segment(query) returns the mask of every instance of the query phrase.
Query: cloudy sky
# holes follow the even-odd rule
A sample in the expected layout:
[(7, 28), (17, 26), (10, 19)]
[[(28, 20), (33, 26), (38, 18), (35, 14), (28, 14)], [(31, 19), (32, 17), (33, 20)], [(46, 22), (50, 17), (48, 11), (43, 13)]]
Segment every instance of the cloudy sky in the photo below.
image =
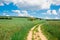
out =
[(0, 0), (0, 16), (25, 16), (36, 17), (41, 18), (52, 19), (52, 18), (56, 19), (60, 19), (60, 0)]

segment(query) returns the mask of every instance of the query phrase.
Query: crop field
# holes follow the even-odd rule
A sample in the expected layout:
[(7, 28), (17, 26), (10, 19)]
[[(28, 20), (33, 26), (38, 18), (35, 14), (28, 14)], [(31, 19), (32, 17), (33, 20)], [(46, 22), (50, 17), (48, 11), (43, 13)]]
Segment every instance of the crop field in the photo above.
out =
[(46, 23), (41, 27), (43, 32), (46, 36), (48, 39), (49, 40), (60, 40), (60, 21), (46, 21)]
[[(42, 39), (43, 40), (43, 38), (42, 38), (43, 36), (42, 37), (40, 35), (43, 35), (44, 34), (46, 38), (45, 39), (47, 38), (48, 40), (60, 40), (60, 21), (52, 21), (52, 20), (51, 21), (41, 20), (40, 19), (34, 19), (34, 18), (19, 18), (19, 17), (13, 17), (13, 18), (10, 18), (9, 19), (5, 17), (5, 18), (0, 18), (0, 40), (27, 40), (27, 37), (29, 32), (32, 32), (33, 35), (31, 37), (33, 38), (31, 40), (34, 40), (37, 39), (37, 40), (39, 39), (40, 40)], [(40, 28), (39, 26), (36, 26), (38, 24), (39, 25), (42, 24), (42, 26), (41, 26), (41, 30), (39, 29)], [(35, 25), (36, 27), (32, 31), (30, 31), (32, 27), (33, 28)], [(42, 33), (40, 31), (42, 30)], [(29, 37), (28, 40), (29, 40)], [(42, 34), (42, 33), (44, 33)], [(40, 33), (41, 33), (41, 34)], [(30, 34), (29, 34), (30, 35)]]
[(10, 20), (2, 19), (0, 19), (0, 40), (25, 40), (27, 35), (27, 34), (32, 27), (38, 24), (44, 23), (44, 21), (42, 20), (36, 19), (38, 20), (31, 21), (27, 19), (29, 18), (14, 18)]

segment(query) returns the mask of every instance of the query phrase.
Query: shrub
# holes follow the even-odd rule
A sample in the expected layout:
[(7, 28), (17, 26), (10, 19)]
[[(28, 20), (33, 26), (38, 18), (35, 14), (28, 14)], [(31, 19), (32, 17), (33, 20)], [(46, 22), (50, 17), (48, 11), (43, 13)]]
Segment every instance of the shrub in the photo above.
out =
[(11, 17), (0, 17), (0, 19), (7, 19), (11, 20), (13, 18)]
[(35, 18), (31, 17), (27, 19), (30, 21), (33, 21), (37, 19)]

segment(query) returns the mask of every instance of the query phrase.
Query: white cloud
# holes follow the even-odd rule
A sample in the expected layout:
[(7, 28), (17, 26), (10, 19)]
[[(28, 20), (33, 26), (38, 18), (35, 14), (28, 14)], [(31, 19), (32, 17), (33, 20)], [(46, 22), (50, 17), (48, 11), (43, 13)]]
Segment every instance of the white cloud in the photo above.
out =
[(49, 9), (51, 4), (52, 3), (46, 2), (42, 4), (41, 3), (41, 8), (44, 9)]
[(4, 6), (4, 5), (1, 1), (0, 6)]
[(7, 15), (5, 16), (9, 16), (11, 15)]
[(7, 13), (3, 13), (4, 17), (6, 14)]
[(55, 17), (55, 19), (60, 19), (57, 17)]
[(59, 17), (54, 17), (54, 18), (46, 16), (45, 19), (59, 19)]
[(21, 12), (20, 10), (12, 10), (12, 12), (18, 13), (22, 13)]
[(51, 15), (51, 10), (49, 10), (48, 9), (47, 14)]
[(36, 17), (32, 15), (31, 15), (28, 17)]
[(6, 13), (3, 13), (3, 16), (11, 16)]
[(49, 19), (49, 17), (44, 17), (47, 19)]
[(49, 9), (51, 4), (52, 3), (47, 0), (3, 0), (5, 3), (10, 4), (8, 3), (12, 2), (17, 5), (17, 6), (21, 8), (32, 9)]
[(45, 18), (46, 19), (50, 19), (47, 15)]
[(60, 13), (60, 8), (58, 12)]
[(1, 0), (8, 4), (11, 2), (12, 2), (18, 6), (18, 7), (26, 9), (35, 9), (33, 10), (40, 9), (49, 9), (51, 4), (53, 4), (60, 5), (60, 0)]
[[(51, 4), (52, 3), (47, 2), (47, 0), (28, 0), (30, 1), (26, 0), (22, 0), (24, 1), (20, 1), (18, 4), (17, 2), (18, 6), (28, 8), (29, 6), (29, 9), (49, 9)], [(20, 4), (19, 5), (19, 3), (20, 3)], [(21, 6), (21, 4), (22, 4), (22, 5)]]
[(11, 11), (18, 14), (18, 16), (24, 16), (21, 12), (20, 10), (13, 10)]
[(47, 10), (47, 13), (45, 14), (53, 15), (57, 15), (59, 14), (55, 11), (57, 10)]
[(56, 10), (52, 10), (52, 14), (57, 15), (57, 14)]
[(30, 16), (27, 11), (23, 10), (25, 11), (22, 11), (23, 15), (26, 16)]
[(13, 12), (18, 14), (18, 16), (21, 16), (32, 17), (28, 12), (29, 11), (24, 10), (20, 11), (21, 10), (12, 10)]
[(20, 11), (22, 12), (17, 15), (19, 16), (30, 16), (26, 10), (22, 10), (24, 11)]
[(58, 5), (60, 5), (60, 0), (53, 0), (53, 2), (51, 3)]
[[(12, 2), (18, 6), (18, 7), (26, 9), (35, 9), (33, 10), (40, 9), (49, 9), (51, 4), (60, 5), (60, 0), (2, 0), (2, 2), (4, 2), (8, 4), (11, 2)], [(1, 2), (1, 1), (0, 0), (0, 2)]]

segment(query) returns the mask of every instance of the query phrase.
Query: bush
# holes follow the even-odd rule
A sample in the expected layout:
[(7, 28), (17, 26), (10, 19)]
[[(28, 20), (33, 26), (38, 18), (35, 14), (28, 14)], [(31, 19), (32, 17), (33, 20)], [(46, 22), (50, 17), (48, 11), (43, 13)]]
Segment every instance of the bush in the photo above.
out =
[(0, 17), (0, 19), (7, 19), (11, 20), (13, 18), (9, 17)]
[(31, 17), (27, 19), (30, 21), (33, 21), (37, 19), (35, 18)]

